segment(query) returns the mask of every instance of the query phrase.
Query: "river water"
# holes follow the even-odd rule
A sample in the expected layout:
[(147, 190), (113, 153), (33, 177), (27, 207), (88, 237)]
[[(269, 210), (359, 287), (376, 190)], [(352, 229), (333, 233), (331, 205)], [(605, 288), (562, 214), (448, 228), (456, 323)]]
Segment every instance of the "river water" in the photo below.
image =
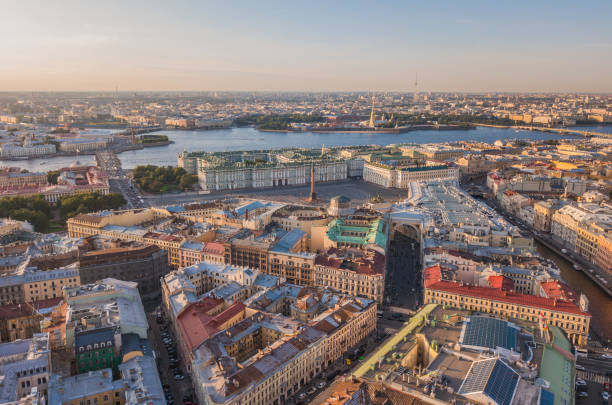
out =
[[(559, 139), (558, 135), (543, 132), (517, 131), (507, 129), (479, 127), (471, 130), (438, 131), (432, 130), (413, 131), (401, 134), (334, 133), (288, 132), (261, 132), (249, 127), (220, 130), (200, 131), (165, 130), (156, 133), (166, 135), (175, 143), (170, 145), (125, 152), (118, 155), (124, 168), (128, 169), (147, 164), (162, 165), (176, 165), (178, 154), (183, 151), (222, 151), (268, 149), (292, 147), (318, 148), (324, 146), (365, 145), (371, 144), (382, 145), (402, 143), (437, 143), (470, 140), (492, 143), (500, 139), (529, 139), (534, 140)], [(612, 300), (583, 274), (574, 270), (565, 260), (545, 247), (538, 245), (539, 254), (555, 261), (560, 269), (564, 280), (578, 292), (584, 292), (589, 299), (595, 330), (607, 339), (612, 339)], [(46, 171), (68, 166), (78, 160), (83, 164), (93, 163), (93, 156), (85, 155), (77, 157), (61, 157), (20, 161), (0, 161), (0, 166), (12, 166), (24, 168), (30, 171)], [(612, 126), (587, 126), (574, 128), (596, 132), (612, 133)]]
[(589, 300), (589, 311), (592, 315), (591, 324), (596, 333), (605, 341), (612, 340), (612, 298), (603, 291), (582, 272), (574, 270), (571, 263), (570, 263), (556, 253), (540, 243), (536, 243), (538, 253), (543, 257), (553, 260), (560, 269), (563, 280), (579, 294), (584, 293)]
[[(169, 145), (124, 152), (118, 155), (124, 168), (130, 169), (140, 165), (150, 164), (159, 165), (176, 165), (178, 154), (183, 151), (222, 151), (268, 149), (292, 147), (318, 148), (324, 146), (365, 145), (373, 144), (384, 145), (399, 143), (434, 143), (470, 140), (492, 143), (499, 139), (527, 139), (538, 140), (559, 138), (555, 134), (531, 131), (517, 131), (509, 129), (479, 127), (475, 129), (443, 131), (428, 130), (414, 131), (401, 134), (334, 133), (290, 132), (262, 132), (250, 127), (208, 131), (200, 130), (189, 131), (177, 130), (166, 130), (155, 133), (168, 136), (174, 143)], [(11, 166), (24, 168), (31, 171), (46, 171), (68, 166), (78, 160), (84, 164), (93, 162), (93, 155), (83, 155), (78, 157), (69, 156), (21, 161), (0, 161), (0, 166)], [(612, 126), (584, 127), (589, 130), (612, 133)]]

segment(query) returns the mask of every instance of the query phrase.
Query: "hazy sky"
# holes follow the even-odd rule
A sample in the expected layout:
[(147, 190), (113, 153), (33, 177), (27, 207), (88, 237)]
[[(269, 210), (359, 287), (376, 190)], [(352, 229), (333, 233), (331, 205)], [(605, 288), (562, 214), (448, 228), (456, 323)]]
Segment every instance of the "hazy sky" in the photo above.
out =
[(612, 92), (612, 1), (420, 1), (264, 1), (135, 1), (3, 0), (1, 4), (0, 35), (0, 91), (29, 90), (114, 90), (116, 85), (121, 90), (412, 90), (416, 71), (419, 78), (419, 89), (426, 91), (565, 91)]

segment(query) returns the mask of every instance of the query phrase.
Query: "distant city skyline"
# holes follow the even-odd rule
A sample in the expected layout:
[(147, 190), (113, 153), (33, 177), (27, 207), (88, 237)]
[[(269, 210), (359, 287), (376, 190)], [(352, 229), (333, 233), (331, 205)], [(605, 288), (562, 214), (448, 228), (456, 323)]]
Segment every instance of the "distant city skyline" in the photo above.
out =
[(428, 4), (397, 2), (311, 2), (307, 3), (234, 1), (230, 4), (189, 1), (177, 2), (107, 2), (103, 4), (68, 1), (57, 3), (24, 0), (3, 2), (0, 49), (0, 91), (114, 91), (117, 86), (120, 91), (413, 91), (415, 75), (418, 71), (418, 91), (498, 92), (573, 92), (612, 93), (612, 24), (612, 3), (603, 1), (569, 2), (439, 2)]

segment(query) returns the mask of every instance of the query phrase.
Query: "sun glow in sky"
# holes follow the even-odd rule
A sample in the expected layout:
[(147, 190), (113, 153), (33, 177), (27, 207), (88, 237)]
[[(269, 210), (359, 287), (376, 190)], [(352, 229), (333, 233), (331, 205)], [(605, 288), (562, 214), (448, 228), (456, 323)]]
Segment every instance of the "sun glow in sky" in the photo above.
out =
[(612, 92), (612, 1), (434, 1), (422, 2), (396, 1), (217, 1), (54, 1), (4, 0), (0, 23), (0, 91), (73, 90), (161, 90), (262, 90), (285, 91), (385, 90), (412, 91), (417, 71), (420, 91), (555, 91)]

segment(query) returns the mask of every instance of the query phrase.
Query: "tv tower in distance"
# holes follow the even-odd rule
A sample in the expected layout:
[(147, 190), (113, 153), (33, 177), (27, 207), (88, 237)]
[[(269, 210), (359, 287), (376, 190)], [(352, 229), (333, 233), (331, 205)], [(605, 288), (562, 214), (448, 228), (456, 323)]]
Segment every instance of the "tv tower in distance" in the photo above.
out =
[(414, 88), (414, 96), (413, 98), (415, 102), (418, 100), (418, 94), (417, 90), (418, 82), (418, 72), (417, 72), (415, 77)]

